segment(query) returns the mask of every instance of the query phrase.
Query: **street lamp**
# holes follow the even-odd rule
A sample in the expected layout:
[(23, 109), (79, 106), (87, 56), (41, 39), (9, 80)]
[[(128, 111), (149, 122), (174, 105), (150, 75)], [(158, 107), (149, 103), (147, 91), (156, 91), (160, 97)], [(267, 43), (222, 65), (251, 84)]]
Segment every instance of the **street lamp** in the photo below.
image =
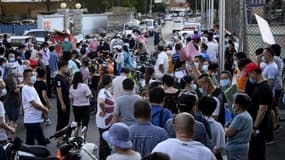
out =
[(60, 4), (60, 8), (65, 9), (67, 8), (67, 4), (64, 2), (63, 2)]
[(82, 7), (80, 3), (76, 3), (75, 6), (76, 9), (80, 9)]

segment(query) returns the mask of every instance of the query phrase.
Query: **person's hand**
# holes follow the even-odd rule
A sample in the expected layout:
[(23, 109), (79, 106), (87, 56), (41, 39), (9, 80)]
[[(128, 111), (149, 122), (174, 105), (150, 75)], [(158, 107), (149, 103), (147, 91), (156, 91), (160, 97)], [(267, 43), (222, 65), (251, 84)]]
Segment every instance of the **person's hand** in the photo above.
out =
[(10, 129), (11, 134), (15, 135), (16, 133), (16, 129), (12, 127)]
[(48, 117), (48, 113), (44, 112), (42, 115), (43, 119), (49, 118)]
[(43, 108), (43, 112), (44, 114), (48, 114), (49, 110), (48, 108), (44, 106)]
[(67, 105), (63, 104), (61, 106), (62, 111), (65, 112), (66, 112), (66, 106)]
[(99, 114), (99, 116), (104, 117), (105, 116), (105, 112), (101, 111)]

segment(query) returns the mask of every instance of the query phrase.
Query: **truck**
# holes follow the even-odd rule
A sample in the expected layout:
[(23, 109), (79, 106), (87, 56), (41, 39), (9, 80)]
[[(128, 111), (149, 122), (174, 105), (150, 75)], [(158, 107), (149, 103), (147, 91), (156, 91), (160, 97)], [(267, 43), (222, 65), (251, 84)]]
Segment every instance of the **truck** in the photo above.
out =
[(56, 14), (52, 14), (54, 15), (38, 15), (37, 18), (37, 29), (50, 30), (58, 30), (63, 31), (64, 29), (64, 15)]

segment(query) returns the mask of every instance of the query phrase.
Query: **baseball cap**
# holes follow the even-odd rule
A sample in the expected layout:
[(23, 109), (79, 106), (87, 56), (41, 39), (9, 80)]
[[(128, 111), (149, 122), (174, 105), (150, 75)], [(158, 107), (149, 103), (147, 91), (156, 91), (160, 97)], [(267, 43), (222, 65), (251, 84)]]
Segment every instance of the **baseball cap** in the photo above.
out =
[(249, 72), (255, 71), (261, 68), (259, 66), (257, 63), (252, 62), (252, 63), (247, 64), (245, 67), (245, 75), (248, 75)]

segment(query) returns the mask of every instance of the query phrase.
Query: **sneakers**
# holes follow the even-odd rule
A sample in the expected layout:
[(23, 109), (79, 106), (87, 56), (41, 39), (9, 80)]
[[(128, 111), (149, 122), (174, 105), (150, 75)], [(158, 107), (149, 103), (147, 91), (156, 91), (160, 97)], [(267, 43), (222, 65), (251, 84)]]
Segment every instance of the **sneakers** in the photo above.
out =
[(278, 125), (277, 127), (273, 129), (273, 133), (281, 132), (280, 131), (281, 128), (282, 130), (282, 126)]
[(50, 118), (46, 119), (45, 124), (45, 126), (50, 126), (52, 123), (50, 119), (48, 119)]
[(266, 142), (266, 145), (274, 144), (276, 142), (273, 140), (271, 141)]

